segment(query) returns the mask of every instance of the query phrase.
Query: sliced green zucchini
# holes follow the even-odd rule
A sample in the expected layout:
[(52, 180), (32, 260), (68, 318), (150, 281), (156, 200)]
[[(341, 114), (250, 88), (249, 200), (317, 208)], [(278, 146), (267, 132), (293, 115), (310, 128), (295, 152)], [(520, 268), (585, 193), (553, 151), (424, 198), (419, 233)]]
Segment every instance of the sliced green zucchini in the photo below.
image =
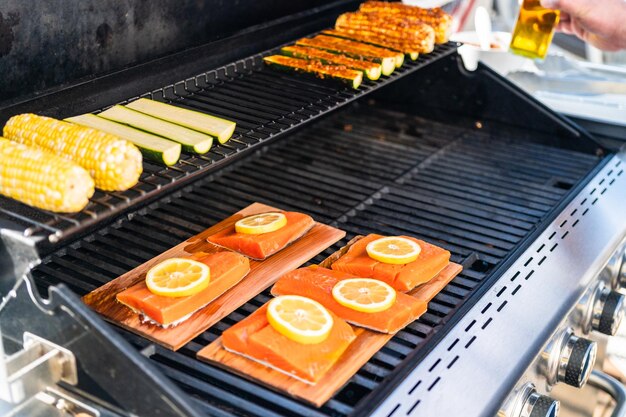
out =
[(175, 164), (179, 159), (181, 151), (181, 146), (180, 144), (161, 137), (150, 134), (143, 131), (90, 114), (85, 114), (68, 118), (67, 117), (66, 121), (106, 132), (126, 140), (136, 145), (145, 157), (152, 160), (169, 166)]
[(379, 79), (382, 73), (382, 65), (375, 68), (372, 68), (365, 71), (365, 73), (368, 79), (374, 81)]
[(237, 123), (225, 119), (195, 111), (144, 98), (141, 98), (126, 105), (126, 107), (157, 118), (208, 134), (218, 139), (221, 144), (225, 143), (233, 134)]
[(153, 134), (159, 135), (176, 142), (180, 143), (185, 152), (194, 152), (200, 154), (208, 152), (212, 145), (213, 137), (197, 131), (172, 123), (145, 114), (120, 105), (116, 105), (98, 114), (98, 116), (120, 123), (126, 124)]
[(395, 64), (396, 68), (399, 68), (403, 65), (404, 61), (404, 57), (405, 57), (403, 53), (399, 53), (395, 58)]
[(386, 76), (388, 76), (392, 74), (396, 67), (395, 59), (393, 58), (384, 58), (382, 62), (382, 74)]
[(382, 71), (382, 65), (372, 61), (360, 60), (351, 58), (344, 55), (335, 54), (321, 49), (301, 46), (286, 46), (280, 49), (282, 54), (291, 57), (319, 61), (323, 64), (328, 65), (344, 65), (348, 68), (364, 72), (368, 79), (375, 81), (379, 79)]
[(297, 41), (296, 44), (302, 46), (307, 46), (325, 50), (329, 52), (346, 56), (357, 59), (363, 59), (379, 63), (382, 65), (382, 74), (389, 77), (396, 67), (396, 55), (390, 56), (381, 56), (373, 53), (369, 53), (360, 48), (357, 49), (347, 45), (339, 45), (332, 43), (328, 43), (315, 38), (304, 38)]
[[(358, 31), (351, 31), (331, 29), (323, 30), (322, 34), (339, 38), (357, 41), (363, 43), (388, 49), (393, 51), (402, 52), (409, 56), (411, 60), (417, 60), (420, 51), (412, 51), (412, 47), (381, 38), (377, 34), (363, 30)], [(398, 57), (396, 57), (396, 65), (398, 61)]]
[(350, 85), (353, 89), (357, 89), (362, 82), (363, 76), (362, 72), (345, 68), (345, 66), (331, 65), (325, 65), (317, 61), (311, 61), (279, 55), (263, 57), (263, 61), (269, 66), (281, 70), (306, 73), (311, 74), (323, 79), (327, 78), (335, 80), (341, 83)]

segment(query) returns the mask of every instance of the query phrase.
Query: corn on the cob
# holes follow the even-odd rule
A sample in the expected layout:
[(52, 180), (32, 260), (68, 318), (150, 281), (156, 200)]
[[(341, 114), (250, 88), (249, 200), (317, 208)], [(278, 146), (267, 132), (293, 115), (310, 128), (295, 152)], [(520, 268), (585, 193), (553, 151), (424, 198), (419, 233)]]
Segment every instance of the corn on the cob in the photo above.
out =
[(10, 197), (29, 205), (43, 209), (58, 212), (74, 212), (79, 211), (86, 206), (94, 191), (94, 181), (86, 170), (74, 163), (45, 150), (16, 143), (0, 137), (0, 194)]
[(398, 2), (369, 1), (361, 4), (359, 11), (366, 13), (381, 13), (387, 15), (395, 15), (401, 17), (411, 17), (419, 19), (422, 22), (432, 26), (435, 31), (437, 43), (445, 43), (448, 38), (452, 22), (452, 17), (440, 8), (427, 9), (403, 4)]
[(335, 25), (336, 29), (343, 29), (364, 30), (380, 34), (397, 42), (410, 42), (419, 44), (426, 38), (432, 38), (433, 43), (436, 39), (436, 32), (435, 28), (416, 17), (396, 14), (374, 13), (351, 12), (340, 15), (336, 21)]
[(93, 177), (97, 188), (107, 191), (125, 190), (136, 184), (142, 171), (142, 159), (140, 151), (131, 143), (112, 135), (97, 130), (75, 125), (71, 123), (32, 114), (23, 114), (11, 117), (4, 128), (4, 136), (14, 141), (46, 149), (62, 157), (72, 160), (87, 170)]

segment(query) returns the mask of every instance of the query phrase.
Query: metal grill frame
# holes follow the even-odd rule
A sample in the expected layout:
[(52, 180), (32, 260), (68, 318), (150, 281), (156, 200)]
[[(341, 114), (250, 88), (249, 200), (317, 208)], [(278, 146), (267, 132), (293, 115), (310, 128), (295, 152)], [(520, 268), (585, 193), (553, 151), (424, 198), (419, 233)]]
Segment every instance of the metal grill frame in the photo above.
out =
[[(583, 132), (541, 106), (514, 87), (507, 84), (494, 75), (490, 75), (489, 69), (481, 68), (477, 74), (480, 79), (482, 74), (487, 74), (487, 79), (492, 78), (498, 80), (495, 89), (500, 97), (514, 98), (517, 103), (528, 105), (530, 110), (529, 114), (542, 114), (543, 116), (541, 127), (561, 131), (561, 136), (580, 138), (586, 149), (593, 150), (597, 148), (591, 139)], [(382, 403), (389, 394), (394, 395), (398, 393), (397, 386), (405, 379), (406, 375), (415, 365), (420, 363), (426, 354), (435, 346), (436, 342), (445, 336), (446, 332), (442, 331), (435, 333), (433, 338), (429, 342), (425, 349), (420, 349), (416, 351), (404, 361), (405, 368), (394, 374), (393, 377), (386, 379), (379, 389), (363, 401), (361, 406), (354, 411), (354, 415), (367, 414), (375, 410), (375, 406)], [(545, 221), (540, 224), (534, 232), (526, 236), (522, 245), (519, 249), (509, 254), (508, 263), (513, 263), (522, 252), (522, 249), (531, 244), (540, 233), (542, 228), (546, 227), (549, 221), (555, 218), (563, 208), (566, 203), (571, 200), (586, 182), (590, 180), (591, 174), (582, 179), (564, 198), (561, 204), (551, 210)], [(452, 79), (456, 79), (456, 86), (459, 87), (467, 86), (471, 81), (471, 77), (466, 74), (460, 74), (458, 69), (459, 67), (458, 57), (454, 54), (448, 54), (447, 59), (435, 60), (441, 62), (441, 65), (432, 64), (425, 67), (420, 73), (426, 74), (427, 71), (430, 74), (442, 70), (442, 68), (447, 68), (451, 75)], [(471, 295), (469, 300), (457, 311), (453, 314), (452, 319), (447, 327), (449, 329), (456, 329), (455, 324), (464, 317), (463, 316), (481, 297), (494, 283), (496, 274), (482, 284), (478, 290)], [(54, 116), (58, 116), (62, 117), (64, 111), (69, 110), (61, 107), (52, 105), (57, 100), (64, 95), (61, 95), (48, 101), (44, 100), (40, 101), (37, 105), (50, 114)], [(407, 83), (394, 83), (381, 90), (382, 93), (390, 93), (399, 89), (406, 89)], [(9, 109), (2, 110), (0, 119), (13, 112), (18, 112), (19, 109), (28, 108), (28, 103), (23, 106), (16, 106)], [(425, 94), (417, 95), (408, 100), (406, 104), (412, 104), (411, 107), (415, 107), (415, 102), (419, 102), (419, 98), (429, 95), (427, 91)], [(154, 195), (165, 202), (170, 196), (176, 196), (174, 194), (163, 191)], [(115, 89), (122, 82), (123, 76), (116, 78), (118, 83), (111, 86), (111, 79), (103, 80), (104, 84), (110, 83), (107, 87)], [(60, 247), (62, 243), (68, 249), (69, 239), (58, 242), (49, 246), (48, 250)], [(115, 100), (106, 100), (110, 103), (125, 100), (130, 95), (125, 95)], [(257, 38), (262, 35), (260, 31), (247, 38)], [(91, 318), (89, 320), (95, 320), (100, 328), (106, 328), (97, 319)], [(596, 170), (601, 169), (606, 162), (606, 160), (599, 164)], [(475, 115), (469, 115), (468, 120), (475, 122)], [(97, 223), (97, 227), (104, 227), (106, 222)], [(415, 77), (408, 77), (404, 80), (415, 80)], [(461, 123), (464, 128), (469, 129), (469, 125)], [(498, 271), (503, 271), (506, 265), (502, 265)], [(172, 84), (172, 94), (177, 92)], [(337, 107), (331, 107), (326, 114), (335, 109)], [(80, 95), (80, 90), (77, 90), (72, 93)], [(495, 121), (492, 126), (501, 126)], [(277, 27), (285, 27), (280, 25), (275, 27), (271, 30), (276, 30)], [(221, 43), (221, 47), (230, 44), (226, 43)], [(92, 110), (102, 107), (103, 106), (96, 106)], [(227, 158), (232, 162), (235, 158)], [(86, 232), (86, 229), (82, 229), (81, 233)], [(293, 24), (294, 20), (291, 20), (289, 24)], [(182, 87), (184, 91), (185, 84), (183, 83)], [(179, 181), (178, 184), (182, 185), (184, 183)], [(311, 414), (318, 414), (313, 412), (309, 410)], [(112, 215), (109, 220), (114, 220)], [(39, 248), (46, 249), (43, 245)], [(123, 349), (120, 354), (125, 354)], [(234, 71), (238, 68), (232, 67)], [(431, 92), (436, 89), (431, 88)], [(32, 106), (29, 110), (34, 110)], [(230, 47), (234, 46), (231, 42)], [(110, 99), (111, 95), (106, 97)], [(319, 24), (318, 20), (315, 24)], [(93, 106), (93, 102), (89, 105)]]

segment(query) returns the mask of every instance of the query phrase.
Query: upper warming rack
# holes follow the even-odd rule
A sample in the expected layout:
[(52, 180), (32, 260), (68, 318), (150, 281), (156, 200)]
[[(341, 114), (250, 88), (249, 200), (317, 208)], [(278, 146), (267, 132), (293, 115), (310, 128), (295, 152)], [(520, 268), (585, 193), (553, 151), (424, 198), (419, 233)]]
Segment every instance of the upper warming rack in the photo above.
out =
[(226, 144), (213, 147), (211, 151), (204, 155), (182, 154), (179, 163), (170, 167), (164, 167), (144, 160), (143, 172), (137, 185), (124, 192), (105, 192), (97, 190), (85, 209), (75, 214), (57, 214), (33, 208), (7, 198), (0, 197), (0, 217), (17, 225), (24, 235), (35, 238), (42, 247), (53, 245), (92, 228), (105, 220), (130, 211), (188, 183), (192, 180), (228, 163), (280, 135), (328, 113), (369, 93), (455, 52), (457, 46), (454, 42), (436, 46), (432, 53), (420, 56), (416, 61), (406, 60), (403, 66), (395, 70), (392, 75), (375, 81), (366, 80), (357, 90), (337, 87), (325, 81), (306, 76), (278, 73), (263, 66), (262, 57), (278, 52), (273, 49), (155, 90), (141, 96), (165, 102), (229, 119), (237, 123), (235, 134)]

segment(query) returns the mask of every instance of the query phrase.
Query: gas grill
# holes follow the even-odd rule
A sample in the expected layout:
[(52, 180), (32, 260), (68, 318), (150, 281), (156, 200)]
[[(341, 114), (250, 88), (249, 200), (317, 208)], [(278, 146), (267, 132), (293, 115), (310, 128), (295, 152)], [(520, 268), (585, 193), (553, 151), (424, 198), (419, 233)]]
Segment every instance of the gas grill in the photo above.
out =
[[(7, 382), (0, 387), (0, 406), (18, 415), (85, 415), (350, 416), (551, 416), (558, 404), (546, 396), (562, 378), (551, 362), (562, 361), (570, 378), (577, 374), (584, 384), (593, 367), (594, 349), (574, 355), (570, 334), (593, 338), (593, 329), (610, 334), (621, 320), (623, 298), (617, 291), (626, 283), (626, 267), (621, 271), (626, 201), (625, 163), (615, 151), (602, 148), (583, 130), (538, 103), (485, 66), (470, 74), (462, 68), (454, 42), (439, 46), (380, 81), (366, 81), (356, 92), (314, 78), (275, 72), (262, 66), (262, 57), (276, 51), (277, 46), (330, 26), (340, 12), (357, 8), (355, 2), (341, 2), (300, 13), (142, 66), (134, 67), (0, 109), (0, 122), (20, 112), (35, 112), (60, 118), (146, 97), (237, 121), (234, 138), (201, 156), (185, 154), (176, 166), (165, 168), (146, 161), (139, 184), (126, 192), (97, 192), (85, 210), (75, 215), (59, 215), (37, 210), (5, 198), (0, 199), (2, 249), (0, 327), (5, 353), (0, 369)], [(428, 312), (399, 333), (364, 366), (332, 399), (318, 409), (195, 358), (198, 351), (271, 298), (266, 289), (175, 353), (107, 323), (81, 303), (80, 297), (255, 201), (309, 214), (319, 221), (347, 231), (346, 238), (310, 261), (317, 264), (355, 236), (369, 233), (415, 235), (452, 251), (452, 260), (465, 268), (429, 305)], [(594, 372), (589, 386), (606, 388), (609, 377)], [(552, 394), (563, 401), (569, 395), (556, 390)]]

